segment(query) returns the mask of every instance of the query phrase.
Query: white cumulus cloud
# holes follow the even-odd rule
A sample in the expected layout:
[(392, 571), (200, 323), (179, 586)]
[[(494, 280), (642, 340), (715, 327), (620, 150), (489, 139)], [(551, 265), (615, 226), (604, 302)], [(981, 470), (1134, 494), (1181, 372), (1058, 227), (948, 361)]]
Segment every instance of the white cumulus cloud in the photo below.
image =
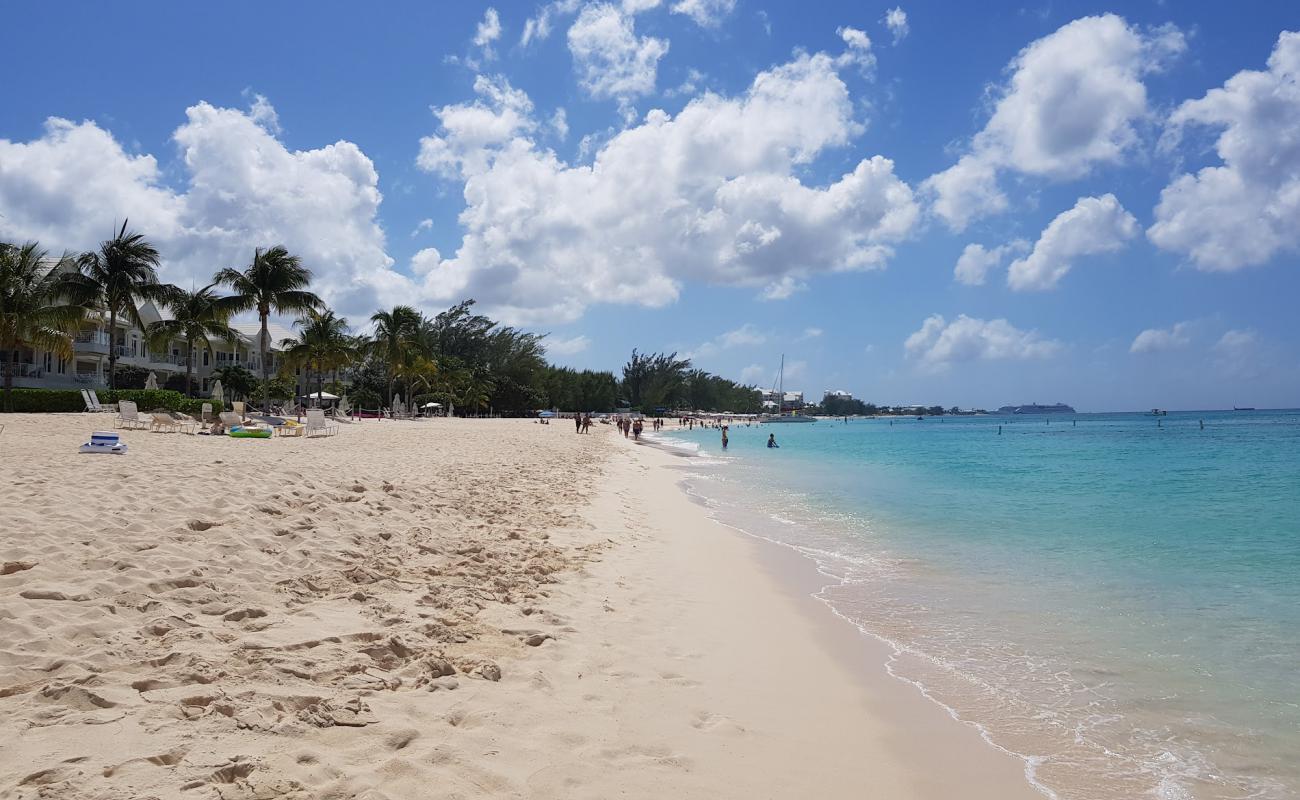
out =
[(997, 184), (998, 172), (1006, 170), (1059, 180), (1080, 178), (1096, 164), (1118, 163), (1138, 140), (1135, 123), (1147, 115), (1147, 98), (1143, 75), (1160, 69), (1170, 56), (1186, 48), (1181, 32), (1167, 26), (1145, 34), (1113, 14), (1077, 19), (1024, 48), (1010, 64), (1011, 78), (998, 92), (991, 117), (954, 166), (929, 178), (924, 185), (933, 197), (933, 209), (954, 230), (963, 230), (972, 220), (1005, 210), (1008, 201)]
[(910, 30), (906, 12), (900, 7), (896, 7), (887, 11), (882, 21), (893, 37), (893, 44), (896, 45), (906, 38)]
[(1001, 266), (1008, 256), (1021, 254), (1029, 251), (1030, 247), (1026, 240), (1016, 240), (1009, 243), (991, 248), (976, 243), (968, 244), (959, 257), (954, 270), (954, 279), (961, 283), (972, 286), (983, 285), (986, 281), (989, 272)]
[(1168, 137), (1175, 143), (1185, 127), (1198, 125), (1222, 129), (1215, 145), (1221, 164), (1180, 176), (1163, 190), (1147, 237), (1160, 248), (1186, 255), (1196, 267), (1208, 271), (1229, 271), (1264, 263), (1278, 254), (1300, 252), (1300, 32), (1283, 32), (1268, 60), (1268, 71), (1241, 71), (1202, 98), (1185, 102), (1170, 116)]
[(475, 45), (481, 48), (485, 58), (490, 60), (496, 56), (491, 45), (500, 38), (502, 31), (499, 15), (495, 8), (490, 7), (486, 10), (483, 20), (476, 26), (476, 33), (473, 41)]
[(47, 121), (43, 135), (29, 142), (0, 141), (0, 238), (11, 240), (37, 239), (54, 251), (91, 249), (110, 235), (113, 224), (129, 217), (131, 227), (148, 235), (164, 256), (162, 278), (182, 284), (205, 283), (217, 269), (247, 263), (254, 247), (281, 243), (300, 256), (315, 275), (316, 290), (344, 313), (368, 313), (381, 304), (409, 297), (410, 280), (393, 270), (377, 215), (381, 197), (373, 162), (355, 145), (344, 140), (312, 150), (291, 151), (274, 134), (274, 110), (264, 98), (257, 98), (249, 111), (216, 107), (202, 101), (186, 109), (186, 120), (173, 133), (183, 187), (178, 190), (165, 184), (155, 156), (128, 154), (110, 132), (89, 121), (78, 123), (54, 117)]
[(654, 92), (659, 61), (669, 50), (668, 40), (636, 35), (633, 16), (606, 2), (585, 6), (568, 31), (568, 45), (580, 85), (594, 98), (630, 98)]
[(715, 28), (719, 26), (724, 18), (734, 10), (737, 0), (679, 0), (671, 5), (671, 12), (677, 14), (685, 14), (702, 27)]
[(547, 39), (552, 31), (555, 17), (575, 13), (581, 0), (556, 0), (540, 7), (535, 15), (526, 20), (520, 38), (520, 44), (525, 47), (533, 42)]
[(865, 76), (870, 77), (876, 64), (876, 59), (872, 49), (872, 43), (866, 32), (850, 27), (839, 27), (836, 32), (846, 44), (846, 50), (839, 58), (839, 64), (846, 66), (852, 64), (858, 66), (861, 73)]
[(590, 347), (591, 341), (586, 335), (578, 335), (569, 338), (557, 339), (547, 338), (544, 343), (547, 352), (554, 355), (573, 355), (585, 351)]
[(920, 329), (909, 336), (903, 346), (907, 357), (918, 361), (924, 369), (940, 371), (955, 363), (983, 360), (1023, 360), (1047, 358), (1058, 352), (1062, 348), (1058, 341), (1044, 339), (1035, 332), (1017, 329), (1005, 319), (984, 320), (962, 315), (948, 323), (942, 315), (936, 314), (927, 318)]
[(1008, 271), (1008, 286), (1017, 291), (1053, 289), (1071, 269), (1078, 257), (1119, 251), (1138, 234), (1139, 228), (1135, 218), (1123, 208), (1112, 193), (1098, 197), (1081, 197), (1074, 207), (1058, 215), (1043, 231), (1029, 254), (1012, 262)]
[(1218, 354), (1225, 356), (1232, 356), (1246, 353), (1257, 345), (1258, 337), (1254, 331), (1233, 329), (1225, 332), (1213, 347)]
[(692, 359), (713, 355), (721, 351), (742, 347), (758, 345), (766, 342), (769, 337), (752, 323), (746, 323), (738, 328), (725, 332), (693, 349), (683, 355)]
[(732, 286), (769, 287), (770, 297), (786, 295), (816, 272), (883, 269), (897, 243), (911, 232), (919, 213), (910, 188), (894, 174), (892, 161), (880, 156), (865, 159), (826, 185), (807, 185), (800, 178), (803, 167), (831, 148), (844, 146), (863, 130), (833, 55), (800, 53), (791, 61), (758, 74), (747, 91), (735, 98), (706, 93), (692, 99), (675, 117), (659, 109), (595, 146), (590, 163), (569, 164), (538, 144), (527, 98), (502, 83), (481, 79), (476, 101), (437, 109), (440, 131), (421, 142), (420, 167), (463, 181), (466, 207), (459, 217), (465, 236), (455, 255), (427, 270), (427, 288), (437, 298), (473, 296), (512, 322), (573, 319), (593, 302), (662, 306), (675, 300), (685, 279)]
[(1143, 330), (1135, 338), (1130, 347), (1130, 353), (1145, 353), (1166, 351), (1186, 347), (1191, 342), (1191, 324), (1187, 322), (1179, 322), (1169, 328), (1155, 328)]

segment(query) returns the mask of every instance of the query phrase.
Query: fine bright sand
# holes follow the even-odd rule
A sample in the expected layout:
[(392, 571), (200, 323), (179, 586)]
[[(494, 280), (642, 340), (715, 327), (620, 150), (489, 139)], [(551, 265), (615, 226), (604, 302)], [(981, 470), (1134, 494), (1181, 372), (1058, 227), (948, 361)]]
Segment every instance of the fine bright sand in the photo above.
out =
[(110, 415), (6, 415), (0, 441), (0, 798), (758, 798), (1030, 798), (1021, 765), (883, 671), (884, 653), (808, 597), (817, 577), (798, 559), (711, 522), (674, 484), (682, 459), (623, 440), (604, 425), (581, 437), (562, 421), (450, 420), (352, 423), (331, 438), (251, 440), (126, 431), (127, 456), (77, 454), (90, 431), (110, 425)]

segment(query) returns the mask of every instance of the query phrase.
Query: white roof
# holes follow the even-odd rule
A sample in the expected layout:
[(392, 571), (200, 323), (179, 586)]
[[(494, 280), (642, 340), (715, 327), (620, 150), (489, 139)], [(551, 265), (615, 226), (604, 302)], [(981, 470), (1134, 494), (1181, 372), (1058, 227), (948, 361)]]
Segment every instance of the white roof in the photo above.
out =
[[(268, 320), (268, 331), (270, 335), (272, 349), (276, 348), (282, 340), (290, 338), (297, 338), (292, 330), (273, 320)], [(255, 319), (251, 321), (232, 322), (230, 326), (249, 339), (255, 346), (260, 332), (260, 322)]]

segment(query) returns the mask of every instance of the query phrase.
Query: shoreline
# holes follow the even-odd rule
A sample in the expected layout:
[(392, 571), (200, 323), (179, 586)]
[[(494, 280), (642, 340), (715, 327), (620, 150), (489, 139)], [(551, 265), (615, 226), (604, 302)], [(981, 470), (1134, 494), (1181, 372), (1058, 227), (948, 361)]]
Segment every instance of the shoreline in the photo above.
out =
[(353, 424), (329, 439), (254, 441), (128, 431), (126, 456), (78, 455), (79, 439), (108, 418), (72, 415), (9, 415), (0, 448), (0, 514), (9, 522), (0, 581), (0, 632), (6, 637), (0, 696), (0, 796), (178, 796), (209, 798), (411, 797), (603, 798), (612, 796), (705, 798), (736, 797), (1035, 798), (1018, 762), (886, 672), (884, 646), (847, 627), (807, 590), (820, 579), (809, 561), (715, 522), (679, 485), (678, 457), (616, 438), (513, 420), (442, 420)]
[[(804, 655), (830, 691), (845, 699), (856, 698), (858, 715), (836, 715), (834, 738), (845, 741), (876, 740), (876, 752), (844, 752), (844, 765), (872, 758), (871, 776), (848, 774), (838, 776), (839, 782), (820, 789), (828, 796), (849, 796), (864, 789), (890, 787), (880, 796), (918, 798), (1041, 798), (1049, 795), (1030, 784), (1027, 760), (988, 741), (975, 724), (956, 718), (946, 706), (923, 695), (913, 683), (889, 673), (890, 648), (884, 641), (863, 632), (817, 596), (832, 580), (810, 559), (789, 546), (734, 527), (713, 517), (698, 497), (686, 489), (681, 471), (685, 465), (680, 451), (651, 444), (632, 448), (639, 460), (651, 461), (664, 485), (645, 489), (654, 495), (659, 512), (675, 520), (689, 519), (689, 530), (709, 536), (709, 542), (692, 541), (678, 533), (673, 547), (727, 555), (751, 597), (762, 593), (764, 606), (783, 620), (782, 638), (798, 642)], [(837, 748), (838, 741), (820, 741), (818, 748)], [(936, 762), (944, 765), (943, 775), (932, 771)], [(718, 650), (730, 653), (733, 642)], [(661, 494), (667, 489), (678, 502)]]

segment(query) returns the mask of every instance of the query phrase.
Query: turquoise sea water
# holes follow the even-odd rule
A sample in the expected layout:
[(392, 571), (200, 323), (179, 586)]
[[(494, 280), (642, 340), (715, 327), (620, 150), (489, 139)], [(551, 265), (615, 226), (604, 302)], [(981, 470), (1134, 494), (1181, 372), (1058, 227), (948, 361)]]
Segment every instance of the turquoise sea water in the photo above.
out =
[[(1300, 798), (1300, 412), (1176, 412), (1161, 418), (1135, 414), (876, 420), (731, 428), (729, 451), (721, 452), (718, 431), (665, 429), (663, 436), (698, 443), (701, 457), (683, 461), (688, 487), (723, 522), (797, 549), (816, 562), (829, 579), (820, 599), (862, 631), (894, 645), (889, 669), (982, 730), (991, 743), (1024, 757), (1027, 777), (1047, 795), (1065, 798)], [(781, 449), (764, 448), (768, 433), (775, 433)]]

